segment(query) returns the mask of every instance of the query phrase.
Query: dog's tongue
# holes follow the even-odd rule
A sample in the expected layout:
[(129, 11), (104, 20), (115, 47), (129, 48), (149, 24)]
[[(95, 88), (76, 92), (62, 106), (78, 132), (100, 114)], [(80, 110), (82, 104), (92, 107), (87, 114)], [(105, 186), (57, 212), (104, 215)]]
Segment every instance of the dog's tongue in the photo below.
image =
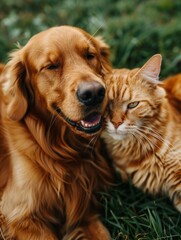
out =
[(95, 126), (99, 124), (101, 120), (101, 115), (97, 113), (94, 113), (90, 115), (85, 119), (80, 121), (82, 122), (80, 122), (82, 126), (87, 128)]

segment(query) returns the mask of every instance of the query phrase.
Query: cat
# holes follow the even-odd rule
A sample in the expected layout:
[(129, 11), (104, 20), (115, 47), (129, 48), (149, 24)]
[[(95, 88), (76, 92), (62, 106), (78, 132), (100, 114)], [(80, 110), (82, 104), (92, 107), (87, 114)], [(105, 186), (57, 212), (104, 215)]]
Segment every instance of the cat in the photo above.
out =
[[(168, 96), (169, 94), (164, 88), (164, 82), (158, 81), (161, 66), (162, 58), (161, 54), (156, 54), (149, 59), (142, 67), (131, 70), (127, 69), (117, 69), (113, 70), (112, 74), (108, 76), (108, 93), (110, 101), (109, 107), (110, 111), (105, 130), (102, 135), (111, 158), (115, 166), (120, 173), (123, 180), (131, 179), (133, 184), (144, 191), (153, 194), (166, 194), (173, 202), (176, 208), (181, 212), (181, 99)], [(181, 87), (181, 76), (176, 83)], [(171, 104), (175, 98), (178, 104)]]

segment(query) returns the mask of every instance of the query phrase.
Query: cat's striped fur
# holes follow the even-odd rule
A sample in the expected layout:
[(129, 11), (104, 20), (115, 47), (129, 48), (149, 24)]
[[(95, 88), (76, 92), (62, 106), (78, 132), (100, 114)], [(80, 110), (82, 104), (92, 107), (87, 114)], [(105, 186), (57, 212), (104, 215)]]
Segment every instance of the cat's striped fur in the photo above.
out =
[(174, 81), (170, 77), (166, 82), (160, 83), (158, 79), (160, 71), (161, 59), (161, 55), (157, 54), (152, 57), (142, 68), (130, 70), (127, 69), (113, 70), (113, 73), (109, 77), (110, 86), (108, 87), (110, 100), (110, 114), (107, 123), (107, 127), (102, 136), (103, 136), (112, 159), (124, 180), (130, 178), (134, 185), (149, 193), (158, 194), (163, 193), (168, 195), (173, 202), (176, 208), (181, 212), (181, 94), (181, 75), (177, 76)]

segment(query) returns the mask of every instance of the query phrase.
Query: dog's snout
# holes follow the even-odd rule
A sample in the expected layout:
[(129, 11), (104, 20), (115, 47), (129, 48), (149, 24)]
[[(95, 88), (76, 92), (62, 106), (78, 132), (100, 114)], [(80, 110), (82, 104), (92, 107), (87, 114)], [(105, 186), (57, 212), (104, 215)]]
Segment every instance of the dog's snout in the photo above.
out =
[(93, 106), (102, 102), (105, 96), (105, 88), (99, 82), (95, 81), (90, 81), (92, 82), (84, 82), (79, 85), (77, 92), (77, 96), (80, 102), (87, 106)]

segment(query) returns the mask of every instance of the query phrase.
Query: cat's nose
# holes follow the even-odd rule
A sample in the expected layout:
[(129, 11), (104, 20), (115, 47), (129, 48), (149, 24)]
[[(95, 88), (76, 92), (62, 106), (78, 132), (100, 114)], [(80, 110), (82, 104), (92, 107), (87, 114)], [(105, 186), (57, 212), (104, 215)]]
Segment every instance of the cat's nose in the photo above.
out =
[(122, 121), (114, 122), (116, 121), (111, 121), (115, 128), (116, 129), (124, 122)]

